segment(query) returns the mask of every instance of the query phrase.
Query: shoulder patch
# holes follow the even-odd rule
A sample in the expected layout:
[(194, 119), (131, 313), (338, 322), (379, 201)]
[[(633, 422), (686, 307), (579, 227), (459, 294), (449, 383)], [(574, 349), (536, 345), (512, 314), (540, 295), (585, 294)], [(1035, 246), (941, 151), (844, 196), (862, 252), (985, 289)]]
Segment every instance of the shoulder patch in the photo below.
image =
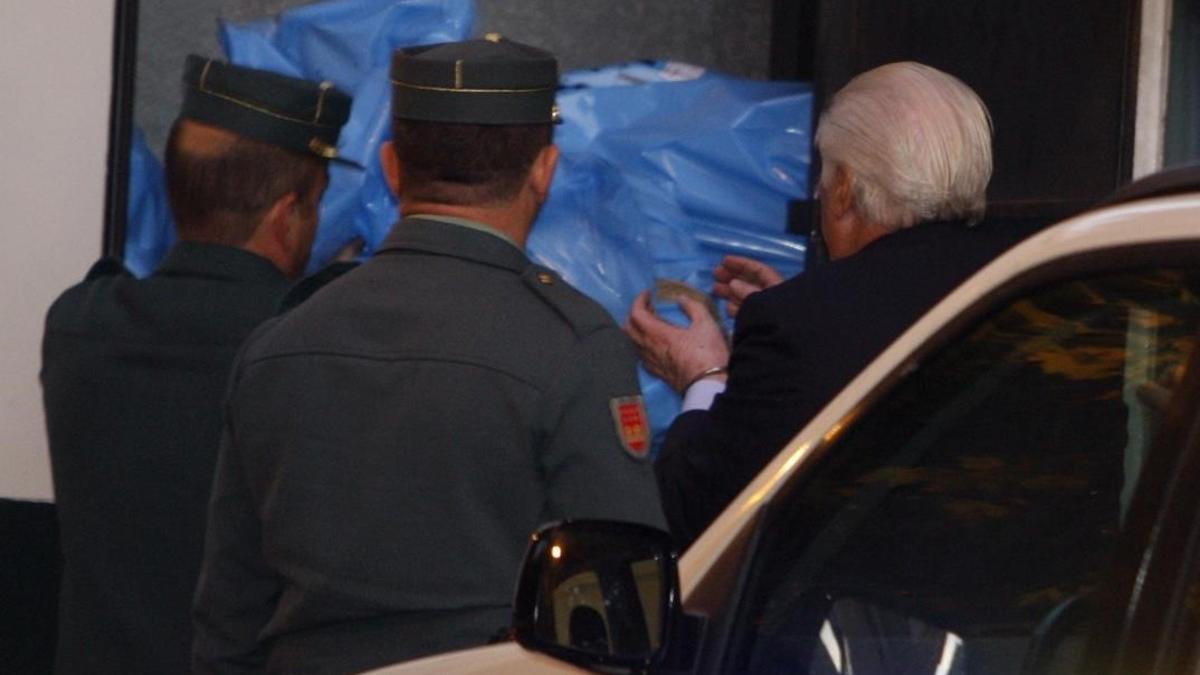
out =
[(550, 269), (537, 265), (530, 265), (521, 275), (525, 284), (563, 318), (577, 335), (582, 336), (607, 327), (616, 327), (614, 320), (602, 306), (573, 287)]
[(650, 445), (650, 435), (648, 418), (642, 395), (614, 398), (610, 400), (610, 407), (618, 436), (625, 451), (637, 460), (645, 460), (648, 456)]

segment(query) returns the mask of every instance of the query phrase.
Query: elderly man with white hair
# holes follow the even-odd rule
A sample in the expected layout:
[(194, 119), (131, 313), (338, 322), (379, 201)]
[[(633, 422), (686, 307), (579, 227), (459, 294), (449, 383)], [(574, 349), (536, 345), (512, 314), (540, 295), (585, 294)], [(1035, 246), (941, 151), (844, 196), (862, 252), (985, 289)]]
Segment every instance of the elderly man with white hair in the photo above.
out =
[(981, 99), (960, 80), (923, 64), (901, 61), (860, 74), (835, 94), (820, 119), (815, 139), (823, 164), (819, 190), (822, 230), (832, 261), (785, 281), (767, 265), (736, 256), (727, 257), (715, 271), (715, 292), (729, 301), (729, 310), (736, 318), (732, 349), (701, 303), (685, 298), (679, 301), (692, 322), (684, 328), (655, 317), (648, 293), (637, 298), (626, 326), (647, 368), (684, 394), (684, 410), (672, 423), (656, 466), (664, 507), (674, 535), (683, 546), (691, 542), (793, 435), (895, 338), (969, 275), (1020, 238), (1016, 231), (973, 226), (982, 218), (992, 166), (990, 117)]

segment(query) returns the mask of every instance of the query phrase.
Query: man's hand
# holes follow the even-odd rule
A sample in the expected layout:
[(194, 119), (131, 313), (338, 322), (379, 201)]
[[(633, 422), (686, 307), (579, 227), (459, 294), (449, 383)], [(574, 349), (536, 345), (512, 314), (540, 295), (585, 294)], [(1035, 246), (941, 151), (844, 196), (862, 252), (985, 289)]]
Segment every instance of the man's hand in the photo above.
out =
[(715, 294), (727, 301), (727, 311), (730, 317), (735, 317), (742, 303), (748, 295), (779, 284), (785, 279), (770, 265), (741, 256), (730, 255), (724, 257), (722, 261), (714, 270), (715, 283), (713, 290)]
[(636, 298), (624, 328), (633, 341), (647, 370), (664, 380), (676, 391), (681, 393), (699, 375), (710, 368), (727, 365), (729, 357), (729, 348), (723, 331), (702, 303), (686, 296), (678, 298), (678, 303), (692, 323), (687, 327), (674, 326), (656, 316), (651, 305), (649, 291), (642, 293)]

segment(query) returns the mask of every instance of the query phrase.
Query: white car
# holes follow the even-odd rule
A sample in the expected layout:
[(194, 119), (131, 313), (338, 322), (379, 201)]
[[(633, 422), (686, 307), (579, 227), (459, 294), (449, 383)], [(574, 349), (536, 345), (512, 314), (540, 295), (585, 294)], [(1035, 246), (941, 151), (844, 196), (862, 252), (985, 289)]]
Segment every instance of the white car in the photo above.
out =
[(585, 670), (688, 673), (744, 672), (989, 674), (1194, 672), (1200, 659), (1200, 367), (1186, 368), (1200, 328), (1200, 168), (1159, 175), (1132, 187), (1126, 200), (1049, 227), (1000, 256), (953, 292), (889, 347), (794, 438), (678, 560), (665, 533), (629, 524), (583, 521), (554, 524), (534, 535), (517, 590), (513, 628), (515, 641), (399, 664), (377, 673), (561, 673)]

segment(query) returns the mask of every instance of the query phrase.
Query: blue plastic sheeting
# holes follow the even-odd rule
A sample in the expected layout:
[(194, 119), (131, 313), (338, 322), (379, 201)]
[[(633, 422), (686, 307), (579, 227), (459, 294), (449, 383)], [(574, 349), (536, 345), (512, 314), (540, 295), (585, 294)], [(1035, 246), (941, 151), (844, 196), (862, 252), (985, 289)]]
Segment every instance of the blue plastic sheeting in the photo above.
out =
[[(805, 238), (784, 234), (788, 200), (806, 197), (810, 156), (811, 90), (807, 84), (745, 81), (679, 63), (648, 61), (564, 74), (557, 101), (564, 118), (554, 137), (563, 153), (551, 192), (528, 243), (530, 257), (560, 272), (573, 285), (602, 304), (621, 323), (636, 295), (660, 278), (679, 279), (706, 290), (712, 287), (711, 271), (725, 253), (739, 253), (768, 261), (788, 276), (802, 270)], [(394, 48), (467, 38), (474, 22), (474, 5), (468, 0), (341, 0), (298, 7), (273, 20), (221, 26), (221, 40), (232, 62), (312, 79), (328, 79), (355, 96), (351, 116), (339, 140), (339, 154), (364, 164), (365, 171), (333, 166), (310, 270), (326, 264), (337, 250), (357, 236), (365, 242), (364, 255), (374, 252), (396, 219), (397, 203), (386, 187), (378, 158), (378, 145), (390, 137), (390, 57)], [(642, 372), (642, 386), (656, 439), (679, 411), (679, 399), (664, 383)], [(686, 324), (687, 320), (674, 304), (655, 307), (667, 319)], [(145, 181), (134, 190), (154, 186)], [(141, 226), (131, 218), (131, 231)]]
[[(606, 306), (619, 320), (624, 318), (635, 294), (651, 286), (655, 277), (679, 279), (706, 290), (712, 286), (711, 270), (723, 255), (734, 252), (768, 260), (788, 274), (800, 271), (805, 249), (804, 238), (784, 234), (788, 201), (807, 194), (811, 98), (809, 86), (797, 83), (762, 83), (710, 73), (696, 67), (667, 62), (644, 62), (566, 74), (557, 99), (564, 121), (554, 136), (564, 158), (548, 201), (528, 245), (535, 258), (561, 271), (575, 285)], [(625, 264), (627, 275), (608, 274), (612, 266), (587, 264), (587, 251), (578, 248), (579, 232), (594, 227), (623, 244), (613, 252), (620, 258), (638, 253), (648, 265)]]
[[(712, 287), (712, 270), (725, 254), (736, 253), (767, 261), (789, 276), (802, 269), (806, 240), (784, 234), (788, 200), (806, 197), (810, 154), (811, 88), (799, 83), (762, 83), (724, 76), (679, 63), (649, 62), (565, 74), (558, 101), (564, 120), (554, 137), (564, 155), (550, 197), (531, 236), (528, 249), (535, 259), (559, 271), (575, 286), (604, 305), (622, 323), (636, 294), (653, 286), (655, 278), (679, 279), (705, 291)], [(679, 411), (679, 397), (664, 383), (642, 371), (641, 381), (657, 449), (662, 432)], [(687, 317), (673, 304), (656, 304), (657, 313), (684, 326)]]
[(175, 227), (167, 199), (163, 169), (157, 158), (149, 148), (142, 131), (135, 129), (131, 145), (130, 162), (130, 180), (127, 209), (127, 224), (124, 259), (127, 268), (139, 278), (149, 274), (176, 240)]

